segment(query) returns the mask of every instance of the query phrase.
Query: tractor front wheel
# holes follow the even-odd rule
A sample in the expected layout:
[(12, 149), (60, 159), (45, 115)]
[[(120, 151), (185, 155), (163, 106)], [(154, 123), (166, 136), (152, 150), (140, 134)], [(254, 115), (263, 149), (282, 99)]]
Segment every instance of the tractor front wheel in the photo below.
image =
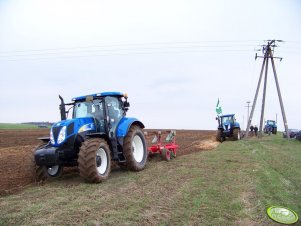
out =
[[(32, 161), (34, 176), (34, 180), (37, 182), (43, 181), (49, 178), (52, 178), (59, 177), (62, 175), (63, 171), (63, 166), (58, 165), (50, 166), (40, 166), (36, 165), (34, 158), (34, 154), (32, 154)], [(37, 146), (35, 148), (33, 153), (39, 149), (47, 145), (45, 143)]]
[(133, 125), (134, 126), (131, 126), (124, 140), (123, 152), (126, 160), (125, 164), (127, 168), (127, 169), (135, 171), (140, 171), (144, 169), (145, 168), (148, 154), (146, 146), (146, 143), (144, 135), (141, 128), (137, 126)]
[(98, 138), (94, 138), (92, 139), (88, 139), (81, 145), (78, 160), (78, 166), (80, 174), (84, 179), (90, 182), (98, 183), (107, 179), (111, 170), (111, 158), (110, 149), (107, 143), (104, 139)]
[(44, 180), (48, 178), (52, 178), (59, 177), (62, 175), (63, 170), (63, 166), (57, 165), (49, 167), (45, 166), (38, 166), (36, 169), (36, 177), (38, 181)]
[(222, 136), (222, 131), (223, 130), (219, 129), (218, 128), (216, 136), (216, 140), (220, 142), (223, 142), (224, 138)]
[(233, 134), (234, 140), (240, 140), (241, 139), (240, 134), (240, 129), (239, 128), (235, 128), (233, 131)]

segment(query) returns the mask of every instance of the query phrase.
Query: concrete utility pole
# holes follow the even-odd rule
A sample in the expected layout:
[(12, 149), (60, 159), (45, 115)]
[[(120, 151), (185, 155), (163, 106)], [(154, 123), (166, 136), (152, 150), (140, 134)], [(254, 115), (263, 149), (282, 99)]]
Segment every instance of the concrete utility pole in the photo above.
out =
[(248, 120), (247, 128), (246, 133), (246, 137), (248, 137), (248, 135), (256, 103), (261, 82), (264, 69), (265, 67), (265, 75), (264, 84), (263, 95), (261, 113), (259, 132), (260, 136), (262, 136), (262, 131), (264, 115), (265, 104), (266, 92), (267, 83), (268, 67), (268, 60), (271, 59), (275, 81), (277, 89), (279, 101), (282, 113), (284, 125), (287, 137), (288, 140), (289, 136), (288, 131), (288, 126), (286, 117), (282, 98), (279, 84), (275, 66), (274, 59), (278, 59), (282, 60), (282, 58), (278, 57), (273, 57), (273, 52), (275, 47), (277, 47), (276, 42), (283, 42), (280, 40), (269, 40), (267, 46), (266, 44), (263, 48), (264, 56), (257, 56), (256, 52), (255, 60), (258, 58), (263, 58), (263, 62), (259, 79), (254, 99), (252, 107), (251, 114)]
[[(251, 107), (250, 104), (252, 102), (248, 101), (246, 102), (247, 104), (248, 105), (244, 107), (247, 107), (248, 111), (247, 109), (247, 121), (249, 121), (249, 108)], [(243, 127), (244, 129), (244, 126)]]

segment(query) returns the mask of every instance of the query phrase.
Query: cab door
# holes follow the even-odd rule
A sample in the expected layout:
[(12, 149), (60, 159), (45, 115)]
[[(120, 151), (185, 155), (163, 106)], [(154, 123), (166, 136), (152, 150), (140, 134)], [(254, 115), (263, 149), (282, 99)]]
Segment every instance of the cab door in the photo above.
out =
[(110, 137), (115, 137), (116, 130), (117, 126), (122, 118), (123, 117), (123, 113), (122, 104), (118, 97), (111, 97), (109, 96), (105, 98), (105, 100), (107, 111), (107, 118), (109, 129), (108, 127)]

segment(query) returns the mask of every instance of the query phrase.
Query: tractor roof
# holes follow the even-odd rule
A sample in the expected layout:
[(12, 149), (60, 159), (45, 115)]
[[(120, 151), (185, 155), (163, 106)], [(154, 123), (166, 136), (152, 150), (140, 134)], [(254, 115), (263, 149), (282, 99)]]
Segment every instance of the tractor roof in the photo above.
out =
[(72, 101), (78, 101), (85, 100), (87, 96), (100, 97), (111, 96), (122, 97), (126, 94), (124, 94), (120, 92), (101, 92), (103, 93), (98, 93), (89, 95), (81, 96), (72, 98)]
[(222, 117), (226, 117), (233, 116), (236, 114), (224, 114), (226, 115), (222, 115)]

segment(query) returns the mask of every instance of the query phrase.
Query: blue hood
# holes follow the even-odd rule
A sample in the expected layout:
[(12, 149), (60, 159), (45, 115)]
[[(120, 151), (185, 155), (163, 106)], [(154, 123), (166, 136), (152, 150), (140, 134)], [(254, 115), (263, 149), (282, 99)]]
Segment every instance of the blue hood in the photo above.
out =
[(223, 129), (227, 131), (230, 130), (231, 126), (231, 123), (230, 122), (227, 122), (223, 123)]
[(241, 125), (237, 122), (231, 123), (233, 122), (224, 122), (222, 126), (225, 131), (228, 131), (232, 128), (239, 128), (240, 126)]
[[(95, 130), (94, 119), (91, 117), (86, 117), (82, 118), (78, 118), (65, 120), (58, 122), (54, 124), (53, 125), (51, 129), (53, 135), (54, 141), (55, 142), (51, 144), (54, 146), (60, 146), (64, 144), (68, 139), (69, 138), (79, 133), (85, 132), (91, 130)], [(58, 145), (58, 137), (63, 127), (66, 127), (65, 139), (60, 143)]]

